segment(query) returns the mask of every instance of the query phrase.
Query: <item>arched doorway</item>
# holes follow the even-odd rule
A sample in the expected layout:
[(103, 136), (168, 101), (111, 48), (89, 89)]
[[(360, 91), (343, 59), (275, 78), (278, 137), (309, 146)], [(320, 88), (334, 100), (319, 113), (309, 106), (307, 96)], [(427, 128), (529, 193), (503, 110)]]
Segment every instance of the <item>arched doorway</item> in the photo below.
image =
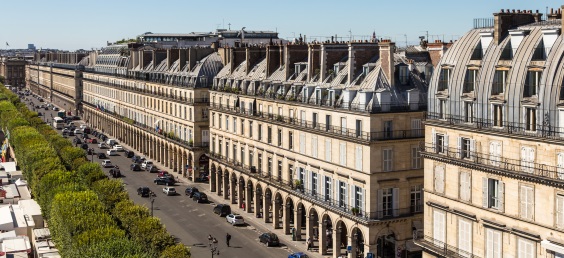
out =
[(240, 209), (246, 210), (245, 198), (246, 196), (245, 180), (243, 176), (241, 176), (239, 177), (238, 190), (238, 204)]
[(377, 240), (377, 256), (382, 257), (388, 257), (392, 258), (395, 257), (395, 247), (396, 237), (394, 233), (390, 231), (380, 236), (379, 236)]
[(306, 227), (307, 213), (303, 204), (301, 202), (297, 204), (297, 210), (295, 216), (296, 222), (295, 220), (296, 235), (296, 239), (297, 241), (306, 240)]
[(352, 233), (352, 249), (351, 251), (352, 257), (357, 258), (363, 258), (365, 257), (364, 252), (364, 236), (362, 232), (359, 228), (353, 228)]
[(210, 184), (210, 191), (215, 192), (217, 188), (216, 185), (216, 168), (215, 164), (211, 164)]
[(249, 213), (253, 213), (254, 212), (254, 208), (252, 204), (253, 203), (254, 195), (253, 182), (249, 179), (247, 183), (246, 196), (246, 206), (247, 210), (245, 210)]
[(320, 244), (319, 248), (321, 249), (320, 253), (324, 255), (333, 253), (333, 226), (332, 221), (329, 215), (325, 213), (322, 217), (322, 222), (320, 223), (321, 227), (320, 234), (321, 239), (319, 243)]
[(224, 199), (228, 199), (231, 198), (230, 195), (231, 194), (230, 189), (230, 182), (229, 177), (230, 179), (230, 174), (228, 170), (227, 169), (224, 171), (223, 184), (224, 188), (223, 189), (223, 193)]
[(272, 201), (273, 195), (272, 197), (272, 192), (268, 186), (265, 190), (264, 201), (263, 210), (264, 214), (264, 221), (265, 223), (269, 223), (273, 221), (271, 220), (272, 216)]
[[(208, 155), (204, 153), (205, 154), (200, 155), (198, 159), (198, 166), (196, 171), (195, 171), (193, 176), (199, 178), (203, 178), (207, 177), (209, 173), (208, 168), (209, 160), (210, 160)], [(192, 166), (192, 157), (190, 156), (190, 163)]]
[(230, 178), (230, 193), (231, 199), (230, 197), (231, 203), (231, 204), (235, 204), (239, 203), (239, 198), (238, 191), (239, 193), (239, 188), (237, 184), (237, 175), (233, 171), (231, 175)]
[(284, 207), (285, 210), (283, 214), (284, 214), (284, 219), (283, 223), (284, 231), (285, 234), (291, 234), (293, 235), (293, 239), (295, 239), (295, 235), (293, 231), (294, 225), (294, 207), (293, 200), (289, 197), (287, 197), (286, 200)]
[(312, 237), (311, 238), (313, 242), (312, 247), (313, 248), (317, 250), (319, 246), (319, 237), (320, 233), (319, 222), (319, 217), (318, 213), (315, 208), (310, 208), (309, 212), (308, 213), (306, 227), (308, 237)]
[(255, 197), (253, 205), (255, 210), (255, 215), (257, 218), (261, 218), (262, 217), (264, 213), (263, 208), (263, 192), (262, 187), (261, 185), (257, 183), (256, 188)]
[(282, 197), (280, 193), (277, 192), (275, 195), (274, 202), (273, 213), (272, 211), (273, 227), (276, 229), (283, 228), (283, 220), (282, 220), (284, 212), (283, 205)]
[(347, 242), (347, 228), (344, 222), (339, 220), (336, 224), (335, 232), (333, 241), (334, 243), (333, 247), (334, 251), (334, 256), (338, 256), (337, 257), (346, 252)]

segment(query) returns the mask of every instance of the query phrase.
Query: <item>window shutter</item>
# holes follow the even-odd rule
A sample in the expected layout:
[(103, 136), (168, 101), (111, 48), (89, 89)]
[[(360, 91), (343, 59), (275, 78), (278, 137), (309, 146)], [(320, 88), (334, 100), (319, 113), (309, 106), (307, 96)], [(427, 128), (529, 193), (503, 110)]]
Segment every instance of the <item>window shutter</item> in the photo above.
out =
[(326, 181), (326, 176), (321, 176), (321, 179), (322, 181), (320, 185), (321, 192), (320, 190), (321, 196), (323, 196), (323, 200), (325, 200), (325, 195), (326, 197), (325, 193), (326, 185), (325, 187)]
[(563, 228), (564, 226), (564, 196), (562, 195), (557, 195), (556, 198), (556, 219), (555, 217), (556, 223), (556, 227), (561, 228)]
[(529, 219), (534, 219), (534, 200), (535, 196), (534, 192), (534, 188), (530, 187), (528, 187), (527, 190), (527, 214)]
[(344, 199), (343, 201), (345, 205), (349, 204), (348, 201), (349, 203), (348, 198), (349, 200), (349, 195), (348, 191), (349, 193), (348, 184), (346, 183), (344, 183)]
[(449, 135), (446, 135), (445, 133), (444, 138), (444, 145), (447, 150), (448, 153), (449, 141)]
[(432, 144), (433, 152), (436, 152), (437, 151), (436, 140), (436, 132), (435, 128), (432, 128)]
[(327, 138), (326, 140), (325, 147), (325, 160), (331, 162), (332, 149), (331, 144), (331, 139)]
[(472, 160), (473, 160), (476, 155), (475, 154), (475, 149), (476, 141), (473, 139), (471, 139), (470, 142), (470, 155), (469, 155)]
[(436, 166), (435, 169), (435, 191), (439, 193), (444, 193), (444, 167), (440, 166)]
[(504, 183), (500, 181), (499, 180), (498, 190), (499, 190), (498, 194), (499, 198), (499, 210), (502, 212), (504, 212)]
[(366, 195), (366, 191), (363, 187), (362, 189), (361, 204), (360, 210), (362, 211), (366, 211), (365, 205)]
[(350, 208), (355, 207), (355, 187), (352, 183), (348, 188), (349, 188), (349, 206), (352, 207)]
[(529, 149), (528, 154), (528, 158), (530, 169), (529, 173), (533, 173), (534, 171), (535, 154), (535, 149), (533, 148), (527, 148)]
[(436, 240), (435, 244), (440, 246), (444, 246), (445, 242), (445, 216), (444, 212), (437, 210), (435, 210), (433, 214), (433, 238)]
[(525, 186), (520, 186), (520, 217), (523, 218), (527, 218), (527, 190)]
[(312, 187), (312, 171), (306, 171), (306, 181), (304, 185), (305, 185), (305, 189), (309, 189), (310, 191), (313, 190)]
[(486, 258), (493, 258), (494, 256), (494, 241), (493, 230), (488, 228), (487, 230), (486, 228)]
[(459, 254), (463, 257), (467, 257), (469, 253), (472, 253), (471, 247), (471, 243), (472, 225), (469, 221), (459, 218), (459, 239), (458, 247), (460, 251)]
[(557, 156), (557, 175), (559, 179), (564, 179), (564, 153), (558, 153)]
[(377, 193), (377, 205), (378, 203), (377, 210), (378, 218), (382, 218), (383, 216), (383, 190), (381, 189), (379, 189)]
[(458, 144), (457, 149), (458, 150), (456, 154), (458, 159), (463, 157), (463, 153), (461, 152), (463, 152), (462, 145), (463, 138), (462, 137), (458, 137), (457, 144)]
[(399, 188), (393, 188), (392, 196), (393, 204), (392, 202), (393, 216), (395, 217), (399, 216)]
[(312, 156), (315, 158), (317, 158), (318, 154), (318, 147), (317, 140), (317, 136), (313, 136), (312, 139)]
[(340, 145), (340, 165), (346, 166), (346, 144), (345, 142), (341, 142)]
[(333, 181), (334, 185), (334, 189), (333, 187), (334, 191), (333, 193), (334, 195), (335, 205), (339, 205), (339, 192), (340, 182), (339, 180), (335, 180)]
[(356, 169), (358, 170), (362, 170), (362, 148), (361, 146), (357, 146), (356, 149)]
[(482, 205), (484, 208), (488, 208), (489, 207), (488, 203), (489, 204), (488, 182), (488, 178), (484, 177), (482, 179)]

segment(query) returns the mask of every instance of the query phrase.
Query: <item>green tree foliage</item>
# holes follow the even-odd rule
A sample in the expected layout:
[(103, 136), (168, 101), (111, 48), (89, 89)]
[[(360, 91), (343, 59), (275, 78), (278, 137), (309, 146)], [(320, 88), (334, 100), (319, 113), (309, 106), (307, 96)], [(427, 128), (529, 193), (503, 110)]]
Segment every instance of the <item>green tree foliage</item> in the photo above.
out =
[[(106, 179), (107, 179), (107, 177), (102, 170), (99, 164), (90, 162), (86, 162), (84, 163), (78, 167), (77, 172), (79, 175), (84, 181), (84, 183), (90, 186), (94, 183), (101, 180)], [(121, 187), (121, 182), (120, 185), (119, 191), (124, 191), (123, 187)], [(99, 192), (97, 191), (95, 190), (95, 192)]]
[(75, 169), (74, 165), (75, 159), (79, 158), (83, 158), (85, 157), (85, 153), (82, 149), (75, 147), (70, 147), (68, 146), (63, 148), (59, 151), (59, 155), (60, 155), (64, 165), (69, 169)]
[(100, 200), (104, 205), (106, 209), (106, 211), (111, 212), (114, 208), (117, 203), (123, 200), (128, 200), (128, 195), (126, 191), (124, 191), (123, 182), (120, 180), (116, 180), (102, 179), (104, 180), (99, 180), (93, 183), (92, 190), (97, 193)]
[(191, 256), (190, 249), (182, 244), (175, 244), (177, 245), (168, 246), (161, 254), (160, 258), (188, 258)]

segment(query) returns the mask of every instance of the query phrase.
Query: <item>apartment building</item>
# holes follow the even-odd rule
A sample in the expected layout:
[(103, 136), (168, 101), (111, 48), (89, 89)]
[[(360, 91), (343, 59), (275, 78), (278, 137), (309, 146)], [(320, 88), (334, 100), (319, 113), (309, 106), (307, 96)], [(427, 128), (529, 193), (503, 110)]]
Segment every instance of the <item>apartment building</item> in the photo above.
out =
[(0, 60), (0, 75), (4, 77), (4, 85), (11, 86), (21, 88), (25, 86), (25, 68), (26, 62), (23, 58), (15, 57), (2, 57)]
[(428, 114), (425, 123), (425, 145), (422, 155), (425, 159), (425, 216), (424, 235), (418, 236), (415, 243), (424, 248), (424, 257), (523, 257), (564, 257), (564, 143), (563, 139), (564, 115), (562, 108), (564, 101), (563, 80), (564, 56), (561, 9), (550, 12), (546, 20), (542, 20), (542, 14), (526, 10), (504, 10), (493, 14), (493, 19), (479, 19), (474, 21), (474, 27), (452, 46), (441, 59), (431, 80), (429, 89)]
[(421, 46), (409, 48), (400, 53), (393, 42), (383, 40), (379, 42), (332, 42), (305, 44), (270, 45), (263, 47), (225, 47), (218, 50), (224, 66), (214, 79), (210, 95), (210, 122), (211, 146), (210, 189), (242, 211), (253, 214), (280, 230), (279, 234), (291, 234), (297, 242), (311, 238), (318, 253), (335, 257), (348, 253), (348, 257), (364, 257), (370, 253), (383, 257), (408, 256), (420, 254), (420, 249), (411, 241), (414, 229), (422, 228), (423, 163), (418, 151), (423, 140), (422, 122), (426, 108), (427, 79), (432, 71), (431, 53)]

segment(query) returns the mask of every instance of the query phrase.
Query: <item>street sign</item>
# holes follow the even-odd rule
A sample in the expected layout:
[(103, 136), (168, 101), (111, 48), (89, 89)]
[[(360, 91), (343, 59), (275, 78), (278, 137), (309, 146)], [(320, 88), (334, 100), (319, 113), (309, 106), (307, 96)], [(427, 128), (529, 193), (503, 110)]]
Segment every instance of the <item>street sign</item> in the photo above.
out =
[(352, 246), (347, 246), (347, 251), (350, 251), (348, 252), (352, 251)]

